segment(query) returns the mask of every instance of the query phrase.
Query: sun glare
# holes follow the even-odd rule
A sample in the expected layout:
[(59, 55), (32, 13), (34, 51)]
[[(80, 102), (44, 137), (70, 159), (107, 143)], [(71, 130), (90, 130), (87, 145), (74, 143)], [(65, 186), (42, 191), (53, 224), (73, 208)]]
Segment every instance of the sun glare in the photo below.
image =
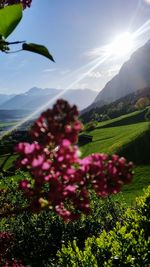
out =
[(131, 52), (134, 44), (133, 36), (128, 32), (126, 32), (121, 35), (117, 37), (116, 38), (115, 40), (106, 47), (107, 53), (111, 56), (121, 57), (126, 55)]
[(150, 4), (150, 0), (144, 0), (144, 2), (147, 2), (145, 3)]

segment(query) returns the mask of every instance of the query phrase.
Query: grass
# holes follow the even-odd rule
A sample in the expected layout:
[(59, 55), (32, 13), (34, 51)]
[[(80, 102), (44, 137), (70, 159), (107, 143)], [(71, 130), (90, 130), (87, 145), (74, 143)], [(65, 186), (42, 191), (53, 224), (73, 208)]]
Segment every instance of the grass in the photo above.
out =
[(145, 121), (145, 115), (147, 112), (149, 108), (150, 107), (148, 107), (143, 110), (137, 111), (135, 111), (131, 113), (124, 115), (121, 116), (107, 121), (101, 122), (99, 123), (98, 127), (102, 128), (103, 127), (117, 126), (133, 124)]
[[(114, 198), (118, 200), (125, 201), (128, 205), (132, 203), (136, 197), (142, 194), (143, 188), (147, 187), (150, 183), (150, 165), (144, 164), (150, 162), (149, 156), (150, 154), (150, 139), (149, 122), (144, 121), (144, 116), (147, 110), (134, 112), (108, 121), (106, 121), (98, 124), (95, 130), (89, 132), (87, 133), (93, 136), (93, 141), (81, 147), (82, 155), (84, 157), (92, 153), (98, 152), (99, 153), (109, 153), (107, 154), (119, 153), (120, 156), (125, 156), (128, 160), (132, 160), (133, 162), (137, 162), (134, 172), (135, 172), (133, 181), (130, 185), (124, 186), (122, 194), (117, 194)], [(140, 164), (139, 163), (141, 159), (144, 163)]]
[[(94, 137), (92, 142), (80, 147), (83, 157), (95, 152), (102, 153), (107, 153), (109, 154), (118, 153), (122, 156), (126, 156), (130, 160), (135, 160), (134, 153), (139, 159), (145, 154), (145, 158), (149, 160), (150, 148), (150, 144), (149, 122), (144, 122), (144, 117), (145, 111), (134, 112), (127, 115), (124, 115), (118, 118), (100, 123), (94, 131), (87, 132)], [(141, 194), (143, 189), (150, 184), (150, 165), (146, 164), (139, 165), (139, 163), (135, 168), (135, 173), (133, 181), (130, 185), (124, 187), (123, 193), (115, 196), (116, 199), (121, 199), (122, 202), (123, 198), (127, 204), (130, 204), (135, 198)], [(12, 164), (16, 157), (14, 155), (9, 158), (4, 167), (6, 171)], [(8, 155), (0, 156), (0, 164), (4, 161), (7, 156)], [(146, 143), (144, 133), (148, 134), (146, 137)]]
[(8, 159), (5, 165), (4, 166), (5, 171), (6, 170), (10, 167), (11, 167), (14, 161), (17, 157), (17, 155), (13, 155), (11, 157), (10, 154), (7, 154), (0, 156), (0, 165), (3, 164), (3, 163), (7, 157)]
[(116, 195), (112, 196), (112, 199), (114, 199), (119, 202), (124, 203), (125, 206), (128, 206), (133, 204), (135, 200), (135, 198), (140, 196), (143, 195), (143, 189), (146, 189), (149, 184), (150, 186), (150, 166), (148, 165), (139, 165), (141, 166), (136, 166), (134, 169), (134, 175), (132, 183), (124, 186), (122, 192)]
[(81, 150), (83, 154), (83, 156), (85, 156), (92, 153), (99, 152), (113, 154), (111, 153), (116, 153), (119, 149), (133, 140), (138, 136), (148, 129), (149, 123), (147, 122), (142, 122), (134, 124), (121, 126), (119, 126), (102, 128), (98, 128), (93, 131), (89, 132), (93, 137), (93, 141), (81, 147)]
[(14, 126), (17, 122), (0, 122), (0, 127)]
[[(0, 132), (2, 127), (3, 130), (5, 130), (5, 127), (10, 127), (8, 126), (12, 127), (10, 126), (15, 126), (17, 122), (0, 122)], [(11, 156), (8, 160), (5, 165), (5, 170), (6, 170), (11, 166), (12, 166), (13, 161), (15, 160), (16, 156), (12, 155), (14, 156)], [(9, 155), (10, 154), (1, 155), (0, 153), (0, 166), (4, 161)]]

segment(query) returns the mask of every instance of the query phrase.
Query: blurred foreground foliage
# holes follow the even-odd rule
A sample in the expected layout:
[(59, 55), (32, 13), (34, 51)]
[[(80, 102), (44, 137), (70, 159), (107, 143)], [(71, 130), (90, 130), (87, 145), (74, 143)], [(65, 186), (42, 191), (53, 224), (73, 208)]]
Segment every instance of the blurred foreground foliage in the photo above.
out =
[[(57, 215), (53, 211), (47, 212), (44, 211), (39, 214), (33, 214), (27, 211), (17, 216), (10, 216), (0, 221), (0, 232), (12, 233), (13, 238), (9, 244), (7, 244), (6, 258), (10, 260), (14, 258), (18, 261), (22, 262), (25, 266), (69, 266), (97, 266), (142, 266), (149, 267), (149, 253), (150, 239), (148, 231), (150, 224), (149, 220), (150, 214), (150, 187), (148, 187), (143, 196), (138, 198), (134, 207), (126, 208), (123, 204), (113, 201), (110, 197), (103, 200), (98, 198), (93, 192), (91, 196), (91, 201), (92, 213), (88, 216), (83, 215), (80, 219), (66, 223)], [(26, 205), (26, 201), (22, 194), (16, 190), (17, 183), (12, 181), (9, 185), (9, 191), (5, 190), (1, 195), (0, 199), (4, 209), (10, 204), (21, 208)], [(2, 239), (0, 243), (3, 247)]]
[(82, 267), (93, 266), (97, 267), (100, 266), (121, 266), (134, 266), (139, 267), (143, 266), (148, 267), (150, 266), (150, 237), (148, 231), (150, 227), (150, 185), (145, 191), (144, 195), (136, 199), (136, 205), (131, 208), (127, 208), (125, 212), (122, 217), (121, 222), (117, 221), (116, 225), (113, 230), (107, 231), (103, 230), (99, 237), (95, 236), (88, 238), (85, 242), (85, 246), (81, 249), (77, 244), (76, 240), (69, 242), (68, 246), (63, 245), (61, 250), (57, 253), (59, 265), (57, 266), (84, 266)]

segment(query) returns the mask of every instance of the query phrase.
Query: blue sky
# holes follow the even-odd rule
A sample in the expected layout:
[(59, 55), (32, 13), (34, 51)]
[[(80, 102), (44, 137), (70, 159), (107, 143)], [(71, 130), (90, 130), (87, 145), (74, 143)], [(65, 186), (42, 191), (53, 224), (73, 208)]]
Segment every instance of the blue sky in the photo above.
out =
[[(0, 58), (0, 93), (22, 93), (34, 86), (45, 88), (89, 88), (100, 91), (106, 83), (118, 72), (120, 67), (129, 57), (130, 53), (124, 57), (114, 58), (109, 58), (94, 69), (94, 60), (98, 59), (98, 54), (93, 58), (89, 56), (91, 51), (96, 48), (102, 47), (112, 42), (115, 37), (127, 31), (134, 32), (150, 18), (150, 0), (68, 0), (34, 0), (31, 8), (25, 10), (23, 19), (19, 26), (9, 38), (10, 41), (25, 40), (28, 42), (33, 42), (46, 45), (57, 63), (51, 62), (45, 58), (32, 53), (24, 52), (7, 55), (1, 53)], [(150, 37), (150, 23), (148, 22), (145, 33), (141, 34), (137, 39), (132, 52), (145, 43)]]

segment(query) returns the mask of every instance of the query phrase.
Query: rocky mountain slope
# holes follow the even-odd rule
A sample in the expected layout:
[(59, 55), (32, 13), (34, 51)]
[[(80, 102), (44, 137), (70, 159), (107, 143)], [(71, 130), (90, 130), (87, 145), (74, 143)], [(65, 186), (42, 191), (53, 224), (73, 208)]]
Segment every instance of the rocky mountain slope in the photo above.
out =
[(88, 107), (86, 111), (91, 109), (95, 107), (99, 107), (107, 103), (110, 103), (135, 91), (143, 88), (150, 87), (150, 41), (148, 41), (144, 46), (135, 51), (127, 62), (123, 64), (118, 74), (112, 78), (100, 92), (95, 99), (91, 106)]
[[(88, 108), (83, 111), (85, 112), (81, 112), (81, 117), (84, 122), (88, 122), (95, 118), (95, 115), (93, 114), (99, 114), (97, 115), (104, 117), (102, 116), (106, 115), (110, 118), (114, 118), (131, 112), (140, 109), (140, 105), (138, 108), (137, 103), (141, 99), (143, 103), (140, 104), (143, 105), (143, 109), (146, 105), (147, 107), (150, 103), (150, 87), (148, 87), (146, 88), (140, 89), (125, 96), (120, 98), (115, 101), (108, 104), (105, 104), (101, 106), (95, 106), (94, 103), (92, 104), (90, 109), (88, 111)], [(98, 104), (99, 102), (95, 103)], [(142, 110), (142, 105), (141, 108)]]

